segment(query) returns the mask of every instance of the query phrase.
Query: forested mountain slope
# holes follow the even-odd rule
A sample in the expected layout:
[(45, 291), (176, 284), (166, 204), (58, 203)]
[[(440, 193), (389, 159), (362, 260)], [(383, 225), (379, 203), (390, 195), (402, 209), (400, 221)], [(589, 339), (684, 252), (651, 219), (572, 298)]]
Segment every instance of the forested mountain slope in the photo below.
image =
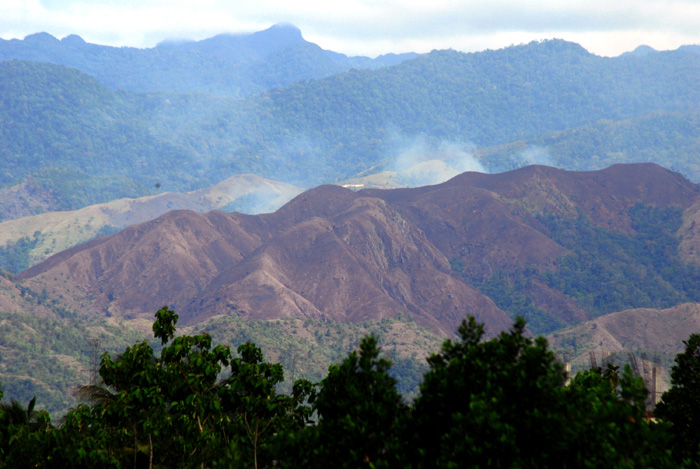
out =
[(700, 181), (700, 113), (697, 106), (685, 111), (651, 111), (626, 119), (616, 121), (605, 119), (586, 125), (492, 147), (476, 150), (475, 155), (487, 166), (510, 164), (516, 168), (524, 161), (576, 170), (602, 169), (613, 164), (637, 162), (657, 162), (671, 169), (681, 171), (693, 181)]
[[(170, 190), (196, 180), (195, 155), (183, 149), (173, 140), (155, 132), (146, 122), (140, 111), (137, 97), (128, 93), (111, 91), (94, 79), (73, 69), (47, 64), (12, 61), (0, 63), (0, 105), (3, 111), (0, 115), (0, 157), (3, 163), (0, 173), (0, 186), (6, 186), (0, 199), (0, 219), (29, 215), (35, 205), (39, 206), (37, 211), (78, 208), (92, 202), (103, 202), (114, 198), (155, 193), (154, 184), (170, 180), (170, 175), (176, 175), (176, 183), (164, 186)], [(39, 199), (35, 204), (27, 203), (26, 198)], [(12, 197), (24, 193), (27, 197)]]
[[(119, 197), (155, 194), (154, 185), (160, 181), (167, 190), (190, 190), (211, 185), (232, 174), (251, 173), (308, 186), (340, 180), (371, 168), (390, 168), (417, 139), (427, 153), (449, 143), (446, 158), (462, 156), (456, 149), (490, 146), (582, 126), (596, 125), (601, 119), (624, 120), (654, 112), (666, 112), (691, 132), (668, 133), (666, 119), (643, 120), (651, 123), (645, 134), (663, 131), (664, 151), (643, 154), (658, 163), (676, 167), (694, 177), (696, 169), (690, 159), (673, 160), (677, 147), (684, 155), (693, 148), (694, 111), (700, 95), (694, 77), (700, 76), (700, 55), (680, 51), (613, 58), (596, 57), (573, 43), (556, 40), (472, 54), (440, 50), (391, 67), (374, 70), (356, 70), (327, 78), (300, 83), (243, 100), (197, 95), (141, 95), (112, 91), (85, 75), (60, 66), (22, 62), (1, 62), (3, 116), (0, 125), (3, 160), (7, 162), (0, 177), (8, 193), (42, 194), (37, 200), (24, 196), (22, 210), (3, 207), (3, 218), (50, 209), (73, 209)], [(586, 155), (562, 152), (562, 166), (581, 168), (596, 151), (614, 151), (612, 141), (629, 126), (622, 124), (600, 139), (600, 145), (587, 145)], [(527, 156), (484, 158), (484, 166), (489, 170), (509, 169), (528, 162)], [(624, 151), (634, 159), (635, 138), (624, 138)], [(558, 160), (557, 147), (553, 141), (550, 158)]]

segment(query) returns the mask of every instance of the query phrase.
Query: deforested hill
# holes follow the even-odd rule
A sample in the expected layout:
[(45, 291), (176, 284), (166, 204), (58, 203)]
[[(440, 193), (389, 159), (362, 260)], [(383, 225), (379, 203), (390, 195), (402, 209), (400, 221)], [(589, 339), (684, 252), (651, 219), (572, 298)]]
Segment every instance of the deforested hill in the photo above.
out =
[(177, 211), (60, 253), (18, 275), (20, 284), (58, 299), (78, 316), (108, 315), (128, 319), (151, 317), (153, 309), (167, 303), (178, 309), (185, 324), (196, 324), (215, 316), (234, 316), (250, 320), (268, 320), (291, 317), (340, 322), (357, 322), (390, 318), (402, 312), (441, 335), (452, 331), (467, 311), (477, 315), (493, 332), (504, 328), (515, 315), (525, 316), (534, 332), (546, 332), (620, 310), (634, 308), (667, 308), (684, 302), (700, 302), (700, 271), (696, 263), (699, 234), (695, 230), (700, 194), (698, 186), (679, 175), (652, 164), (618, 165), (596, 172), (570, 172), (543, 166), (532, 166), (501, 174), (465, 173), (442, 184), (411, 189), (353, 191), (335, 186), (322, 186), (301, 194), (273, 214), (253, 215)]

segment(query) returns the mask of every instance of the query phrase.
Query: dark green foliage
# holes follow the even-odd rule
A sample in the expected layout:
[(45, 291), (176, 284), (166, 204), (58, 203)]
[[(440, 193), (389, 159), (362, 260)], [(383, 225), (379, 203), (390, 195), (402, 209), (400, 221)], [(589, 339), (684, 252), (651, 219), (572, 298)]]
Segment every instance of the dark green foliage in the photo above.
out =
[(171, 310), (166, 306), (157, 311), (155, 315), (157, 319), (153, 326), (154, 337), (161, 340), (161, 345), (165, 345), (169, 341), (173, 339), (175, 331), (175, 325), (179, 317), (173, 310)]
[[(155, 357), (152, 348), (145, 342), (129, 348), (116, 360), (104, 354), (100, 371), (106, 389), (111, 390), (111, 398), (105, 398), (105, 392), (99, 389), (97, 405), (101, 407), (106, 430), (113, 434), (112, 449), (124, 463), (129, 457), (163, 467), (185, 466), (192, 467), (202, 464), (227, 464), (238, 463), (257, 467), (259, 460), (267, 461), (266, 445), (276, 432), (277, 423), (290, 417), (296, 397), (276, 395), (275, 385), (283, 380), (282, 366), (263, 363), (261, 351), (248, 343), (238, 348), (240, 358), (233, 359), (229, 348), (220, 345), (213, 348), (209, 334), (175, 337), (162, 351), (160, 358)], [(177, 315), (166, 307), (159, 311), (154, 328), (155, 336), (165, 343), (172, 338)], [(219, 382), (223, 368), (231, 365), (231, 376)], [(294, 421), (303, 426), (304, 421), (302, 417)]]
[(351, 468), (368, 467), (388, 467), (397, 456), (398, 421), (406, 411), (396, 387), (396, 380), (389, 375), (390, 362), (380, 357), (376, 337), (369, 336), (360, 341), (359, 353), (353, 351), (341, 364), (331, 366), (327, 376), (319, 385), (320, 389), (313, 402), (313, 410), (317, 412), (318, 422), (315, 427), (307, 429), (303, 439), (302, 452), (295, 456), (299, 459), (293, 465), (300, 467), (346, 467)]
[(679, 241), (676, 234), (681, 222), (682, 212), (680, 207), (657, 207), (638, 204), (630, 209), (629, 214), (636, 234), (628, 235), (612, 232), (596, 226), (586, 217), (582, 215), (575, 219), (569, 219), (551, 216), (539, 218), (546, 227), (548, 236), (575, 253), (559, 260), (557, 270), (545, 274), (543, 278), (549, 286), (556, 288), (575, 300), (595, 316), (625, 309), (646, 307), (655, 308), (669, 307), (685, 301), (700, 301), (700, 266), (680, 263), (677, 250)]
[(411, 400), (417, 396), (419, 391), (419, 386), (425, 373), (428, 368), (425, 362), (416, 358), (403, 357), (394, 353), (387, 352), (387, 355), (390, 359), (392, 365), (388, 372), (396, 381), (396, 386), (399, 394), (405, 398)]
[(410, 447), (413, 451), (408, 461), (416, 460), (418, 467), (457, 467), (460, 461), (468, 461), (471, 466), (515, 467), (549, 461), (555, 451), (552, 445), (555, 436), (561, 433), (564, 422), (556, 413), (558, 394), (565, 381), (565, 374), (541, 337), (534, 341), (524, 336), (525, 323), (521, 319), (517, 320), (512, 330), (490, 341), (482, 342), (484, 328), (471, 317), (459, 327), (459, 342), (446, 341), (441, 352), (428, 358), (430, 369), (425, 376), (420, 395), (416, 400), (410, 430)]
[[(483, 327), (471, 317), (459, 327), (459, 341), (446, 340), (440, 352), (429, 358), (429, 369), (412, 408), (404, 405), (388, 372), (391, 363), (380, 357), (376, 337), (362, 339), (359, 352), (351, 352), (340, 364), (330, 367), (328, 376), (315, 386), (307, 381), (297, 381), (290, 396), (278, 394), (275, 388), (283, 379), (282, 366), (264, 362), (261, 351), (251, 343), (242, 344), (235, 359), (227, 346), (213, 346), (209, 335), (179, 336), (166, 343), (159, 358), (145, 341), (128, 348), (117, 358), (104, 354), (100, 371), (104, 386), (82, 387), (82, 393), (93, 405), (82, 404), (68, 413), (60, 427), (53, 426), (47, 412), (35, 413), (31, 401), (26, 409), (15, 402), (0, 408), (0, 467), (509, 467), (573, 467), (649, 468), (678, 467), (671, 459), (669, 423), (652, 423), (646, 418), (644, 404), (646, 393), (641, 378), (634, 378), (628, 366), (621, 374), (615, 366), (581, 372), (567, 385), (565, 375), (543, 338), (525, 338), (525, 321), (517, 319), (511, 330), (484, 342)], [(682, 396), (665, 395), (665, 402), (681, 401), (685, 407), (672, 410), (691, 416), (699, 410), (696, 362), (700, 338), (692, 335), (685, 355), (678, 355), (673, 387), (681, 386)], [(153, 329), (166, 337), (175, 323), (173, 312), (164, 307)], [(697, 433), (690, 434), (691, 457), (697, 449)], [(229, 365), (231, 374), (220, 380), (221, 371)], [(672, 414), (668, 415), (673, 427), (682, 423)], [(309, 421), (314, 412), (318, 421)]]
[[(213, 346), (209, 334), (173, 337), (177, 314), (165, 307), (158, 312), (153, 333), (165, 343), (160, 357), (156, 357), (152, 348), (144, 341), (126, 349), (122, 355), (113, 358), (105, 352), (100, 368), (101, 385), (81, 386), (80, 393), (92, 406), (81, 405), (68, 413), (63, 426), (55, 428), (45, 419), (30, 429), (28, 417), (33, 415), (33, 400), (23, 421), (11, 423), (8, 436), (1, 441), (5, 458), (1, 462), (11, 468), (47, 464), (51, 467), (130, 466), (147, 467), (198, 467), (204, 464), (208, 466), (269, 467), (272, 463), (269, 445), (282, 430), (293, 431), (303, 428), (310, 416), (310, 410), (303, 403), (311, 386), (298, 382), (291, 396), (277, 394), (276, 387), (283, 379), (282, 366), (264, 362), (260, 349), (248, 343), (238, 347), (240, 358), (233, 358), (229, 347)], [(9, 412), (17, 406), (14, 402), (8, 409), (0, 408), (0, 418), (9, 419), (15, 414), (23, 416), (24, 412)], [(223, 369), (230, 366), (231, 372), (227, 378), (220, 380)]]
[(464, 274), (464, 265), (457, 259), (452, 262), (452, 269), (459, 274), (470, 284), (476, 287), (479, 291), (493, 300), (495, 304), (511, 318), (522, 317), (527, 321), (531, 331), (538, 334), (547, 333), (562, 328), (564, 323), (535, 305), (531, 298), (526, 295), (532, 281), (539, 278), (538, 272), (534, 269), (527, 269), (522, 272), (513, 272), (497, 271), (489, 277), (485, 278), (476, 276), (470, 277)]
[(634, 231), (628, 234), (609, 230), (596, 225), (585, 215), (580, 212), (576, 218), (551, 215), (539, 215), (540, 228), (547, 236), (570, 250), (572, 254), (558, 258), (556, 269), (542, 273), (530, 267), (517, 271), (497, 271), (487, 277), (478, 275), (466, 276), (463, 262), (458, 258), (452, 260), (453, 270), (493, 300), (497, 306), (513, 318), (520, 316), (527, 320), (531, 331), (535, 333), (549, 333), (566, 325), (554, 315), (539, 308), (531, 295), (532, 281), (539, 281), (559, 291), (576, 302), (593, 317), (632, 308), (668, 308), (683, 302), (700, 301), (700, 265), (682, 263), (678, 254), (679, 240), (677, 234), (682, 222), (682, 209), (677, 206), (657, 206), (636, 204), (627, 211), (631, 227)]
[(222, 382), (223, 386), (221, 393), (223, 410), (229, 415), (234, 416), (245, 432), (245, 437), (239, 438), (239, 442), (232, 440), (232, 447), (239, 446), (244, 464), (250, 466), (251, 459), (255, 467), (270, 467), (275, 459), (275, 450), (279, 445), (279, 439), (290, 433), (301, 431), (310, 420), (312, 411), (306, 404), (307, 399), (313, 394), (312, 384), (305, 380), (297, 380), (294, 384), (290, 395), (278, 394), (277, 387), (284, 379), (282, 365), (266, 363), (259, 348), (249, 342), (238, 347), (239, 358), (231, 361), (231, 375)]
[(656, 408), (655, 415), (671, 424), (671, 432), (673, 436), (673, 455), (677, 462), (692, 462), (696, 468), (700, 457), (700, 334), (692, 334), (685, 343), (685, 350), (677, 356), (671, 372), (671, 388), (662, 397)]
[(18, 273), (30, 267), (30, 253), (36, 246), (39, 241), (38, 232), (35, 232), (32, 238), (26, 236), (13, 243), (9, 243), (0, 247), (0, 268), (12, 273)]
[(36, 397), (33, 397), (29, 402), (25, 409), (20, 402), (16, 400), (12, 400), (8, 403), (0, 403), (0, 414), (2, 417), (2, 423), (4, 426), (15, 425), (32, 425), (36, 422), (37, 412), (33, 410), (36, 403)]
[(459, 328), (459, 342), (446, 341), (440, 353), (429, 358), (430, 370), (426, 375), (408, 425), (408, 450), (404, 465), (417, 467), (669, 467), (665, 426), (647, 423), (644, 405), (646, 391), (640, 378), (633, 378), (629, 368), (619, 377), (614, 367), (603, 374), (599, 368), (577, 375), (568, 386), (564, 385), (565, 375), (543, 338), (531, 339), (524, 336), (525, 323), (519, 318), (510, 331), (488, 341), (482, 341), (483, 327), (471, 318)]
[(667, 424), (649, 422), (644, 408), (647, 391), (641, 378), (633, 376), (631, 368), (627, 365), (620, 374), (617, 367), (609, 365), (605, 371), (597, 368), (578, 373), (563, 391), (565, 410), (569, 424), (561, 429), (560, 440), (568, 444), (563, 456), (567, 462), (563, 467), (606, 467), (646, 468), (675, 467), (670, 459), (668, 450), (669, 436)]

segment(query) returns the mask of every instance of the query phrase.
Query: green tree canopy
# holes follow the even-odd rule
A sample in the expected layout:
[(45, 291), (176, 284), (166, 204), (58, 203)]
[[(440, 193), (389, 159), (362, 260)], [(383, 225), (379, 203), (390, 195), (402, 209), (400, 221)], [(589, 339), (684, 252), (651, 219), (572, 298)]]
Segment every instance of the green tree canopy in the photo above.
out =
[(662, 396), (661, 401), (657, 404), (655, 413), (657, 417), (671, 423), (671, 432), (673, 436), (673, 454), (678, 463), (684, 462), (688, 463), (699, 464), (700, 458), (700, 334), (692, 334), (685, 343), (685, 350), (676, 357), (671, 373), (671, 388)]

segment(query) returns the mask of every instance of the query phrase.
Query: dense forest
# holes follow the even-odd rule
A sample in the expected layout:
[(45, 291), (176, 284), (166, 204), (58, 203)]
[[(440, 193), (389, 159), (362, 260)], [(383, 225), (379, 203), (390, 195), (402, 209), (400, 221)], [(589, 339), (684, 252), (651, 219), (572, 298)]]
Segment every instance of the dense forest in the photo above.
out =
[(461, 324), (456, 340), (446, 340), (439, 352), (431, 355), (418, 394), (410, 404), (403, 399), (389, 373), (392, 363), (383, 356), (374, 336), (368, 336), (318, 383), (297, 379), (290, 393), (279, 393), (277, 386), (285, 378), (282, 365), (265, 361), (260, 349), (250, 342), (240, 345), (235, 355), (228, 346), (215, 345), (208, 334), (176, 336), (177, 314), (166, 307), (158, 311), (152, 332), (162, 346), (160, 357), (146, 341), (128, 347), (119, 355), (102, 354), (98, 380), (78, 390), (84, 401), (55, 424), (47, 411), (35, 411), (36, 400), (4, 402), (0, 407), (0, 466), (5, 467), (480, 467), (696, 467), (700, 458), (699, 418), (700, 335), (690, 336), (672, 371), (673, 384), (656, 408), (655, 420), (645, 410), (646, 393), (642, 379), (613, 365), (580, 372), (570, 380), (543, 338), (532, 339), (525, 333), (525, 320), (517, 319), (511, 329), (485, 342), (483, 326), (470, 317)]
[(6, 61), (0, 63), (0, 101), (5, 111), (0, 119), (0, 146), (5, 164), (0, 173), (0, 187), (24, 183), (51, 201), (50, 209), (72, 209), (118, 197), (148, 195), (163, 190), (188, 190), (211, 185), (232, 174), (251, 173), (307, 187), (346, 179), (364, 171), (390, 168), (417, 138), (429, 152), (447, 143), (474, 149), (486, 171), (501, 171), (532, 163), (531, 150), (540, 148), (551, 164), (578, 169), (598, 169), (615, 162), (653, 161), (685, 172), (692, 180), (700, 177), (690, 155), (697, 147), (697, 117), (691, 105), (698, 101), (698, 89), (693, 79), (700, 71), (700, 54), (681, 51), (609, 59), (592, 55), (576, 44), (554, 39), (499, 50), (467, 54), (451, 51), (435, 51), (392, 66), (375, 69), (355, 69), (323, 78), (302, 81), (240, 99), (203, 94), (163, 92), (144, 94), (111, 89), (90, 76), (67, 67), (34, 62)]
[(568, 249), (571, 253), (558, 259), (556, 268), (542, 272), (531, 266), (518, 271), (497, 271), (488, 276), (464, 275), (464, 266), (458, 257), (452, 261), (452, 266), (465, 280), (478, 288), (513, 318), (521, 316), (527, 319), (530, 329), (537, 333), (546, 333), (565, 327), (565, 323), (538, 307), (532, 295), (532, 284), (539, 281), (559, 291), (573, 300), (586, 311), (591, 318), (617, 311), (635, 308), (666, 308), (680, 303), (700, 301), (700, 265), (682, 262), (678, 254), (679, 241), (677, 233), (682, 221), (682, 208), (673, 206), (665, 207), (638, 204), (627, 210), (632, 222), (633, 233), (614, 232), (596, 225), (584, 213), (575, 218), (547, 215), (538, 216), (539, 228), (549, 237)]
[(490, 168), (499, 162), (517, 167), (525, 160), (533, 164), (544, 164), (576, 170), (588, 170), (605, 167), (616, 163), (657, 161), (697, 182), (700, 174), (700, 168), (696, 157), (700, 150), (700, 115), (696, 109), (684, 111), (651, 111), (628, 119), (618, 120), (603, 119), (591, 124), (562, 131), (553, 132), (527, 139), (477, 150), (476, 155)]

